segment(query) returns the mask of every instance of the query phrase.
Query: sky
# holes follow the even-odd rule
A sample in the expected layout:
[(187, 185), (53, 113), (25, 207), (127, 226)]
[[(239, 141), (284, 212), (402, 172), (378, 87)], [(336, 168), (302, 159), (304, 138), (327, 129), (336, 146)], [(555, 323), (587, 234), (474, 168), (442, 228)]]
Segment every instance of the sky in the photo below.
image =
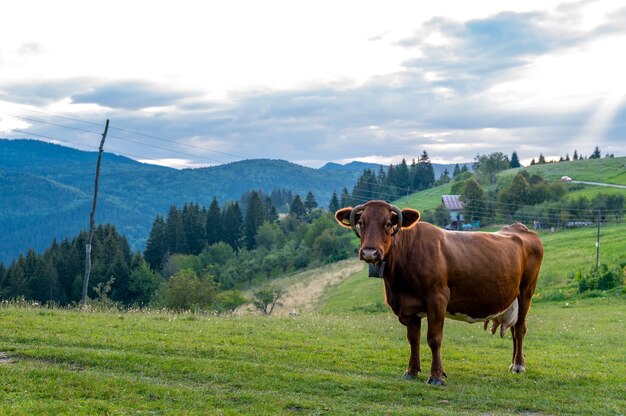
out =
[(281, 159), (316, 168), (328, 162), (346, 163), (355, 160), (388, 164), (419, 157), (425, 150), (434, 163), (471, 162), (477, 154), (517, 152), (523, 164), (542, 154), (548, 159), (574, 154), (590, 155), (597, 145), (604, 155), (626, 156), (626, 4), (622, 1), (597, 0), (567, 1), (538, 0), (512, 1), (255, 1), (42, 1), (22, 0), (5, 3), (0, 20), (0, 138), (34, 138), (86, 150), (97, 150), (106, 119), (111, 120), (104, 151), (177, 168), (207, 166), (254, 158)]

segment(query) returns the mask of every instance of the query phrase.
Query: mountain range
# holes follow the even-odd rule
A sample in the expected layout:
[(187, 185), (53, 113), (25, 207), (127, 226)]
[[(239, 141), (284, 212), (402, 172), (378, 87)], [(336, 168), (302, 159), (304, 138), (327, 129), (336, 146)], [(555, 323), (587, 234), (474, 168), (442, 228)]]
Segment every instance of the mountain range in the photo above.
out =
[[(194, 202), (207, 207), (215, 196), (221, 205), (230, 200), (238, 200), (244, 192), (254, 189), (270, 193), (275, 189), (284, 189), (303, 196), (309, 191), (313, 192), (320, 206), (326, 207), (334, 191), (340, 194), (345, 186), (350, 192), (364, 169), (378, 169), (380, 165), (356, 162), (345, 165), (329, 163), (318, 170), (281, 160), (259, 159), (245, 160), (212, 167), (181, 170), (138, 162), (129, 158), (105, 152), (102, 161), (96, 217), (96, 223), (111, 223), (126, 236), (134, 249), (143, 249), (153, 221), (157, 214), (165, 215), (171, 205), (181, 206), (187, 202)], [(41, 141), (25, 139), (9, 140), (0, 138), (0, 262), (7, 263), (32, 247), (38, 252), (48, 247), (54, 238), (58, 240), (76, 235), (80, 230), (87, 228), (92, 204), (97, 152), (88, 152)], [(444, 165), (434, 165), (436, 175), (444, 169)]]

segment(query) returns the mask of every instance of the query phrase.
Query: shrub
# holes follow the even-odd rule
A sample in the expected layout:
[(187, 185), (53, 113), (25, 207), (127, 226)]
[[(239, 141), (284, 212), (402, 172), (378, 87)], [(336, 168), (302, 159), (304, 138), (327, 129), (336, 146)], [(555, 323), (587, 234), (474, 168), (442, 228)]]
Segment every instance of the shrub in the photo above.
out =
[(626, 269), (626, 263), (612, 268), (605, 264), (598, 266), (593, 266), (588, 274), (580, 271), (576, 272), (575, 279), (578, 283), (578, 292), (581, 293), (591, 290), (606, 290), (623, 285)]

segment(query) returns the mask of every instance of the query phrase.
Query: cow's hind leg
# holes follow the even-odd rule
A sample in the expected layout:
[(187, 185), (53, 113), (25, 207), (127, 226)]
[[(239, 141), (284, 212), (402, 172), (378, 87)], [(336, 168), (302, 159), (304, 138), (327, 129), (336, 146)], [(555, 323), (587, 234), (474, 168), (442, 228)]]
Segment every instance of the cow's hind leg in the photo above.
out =
[(525, 359), (523, 351), (523, 340), (526, 333), (526, 317), (530, 307), (532, 294), (532, 290), (526, 289), (520, 292), (519, 299), (519, 315), (516, 324), (511, 329), (513, 341), (513, 354), (512, 363), (509, 368), (509, 372), (520, 373), (525, 373)]
[(410, 346), (411, 352), (407, 369), (403, 377), (408, 380), (412, 380), (417, 379), (418, 374), (421, 370), (420, 359), (420, 350), (421, 328), (421, 318), (417, 317), (407, 324), (407, 338)]
[(443, 336), (443, 332), (445, 313), (447, 302), (438, 302), (433, 306), (429, 306), (427, 316), (428, 325), (427, 334), (427, 341), (432, 352), (432, 357), (431, 372), (427, 384), (437, 385), (439, 386), (445, 384), (446, 375), (443, 367), (441, 355), (441, 347)]

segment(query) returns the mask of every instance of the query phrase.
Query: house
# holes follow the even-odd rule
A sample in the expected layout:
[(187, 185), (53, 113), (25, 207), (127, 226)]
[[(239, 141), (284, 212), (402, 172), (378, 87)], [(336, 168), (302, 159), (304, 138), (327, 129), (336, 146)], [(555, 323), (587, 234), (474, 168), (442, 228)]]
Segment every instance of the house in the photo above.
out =
[(463, 204), (461, 200), (459, 195), (442, 195), (442, 202), (444, 206), (449, 212), (449, 218), (450, 222), (446, 228), (449, 229), (461, 229), (464, 218), (460, 211), (463, 209)]

